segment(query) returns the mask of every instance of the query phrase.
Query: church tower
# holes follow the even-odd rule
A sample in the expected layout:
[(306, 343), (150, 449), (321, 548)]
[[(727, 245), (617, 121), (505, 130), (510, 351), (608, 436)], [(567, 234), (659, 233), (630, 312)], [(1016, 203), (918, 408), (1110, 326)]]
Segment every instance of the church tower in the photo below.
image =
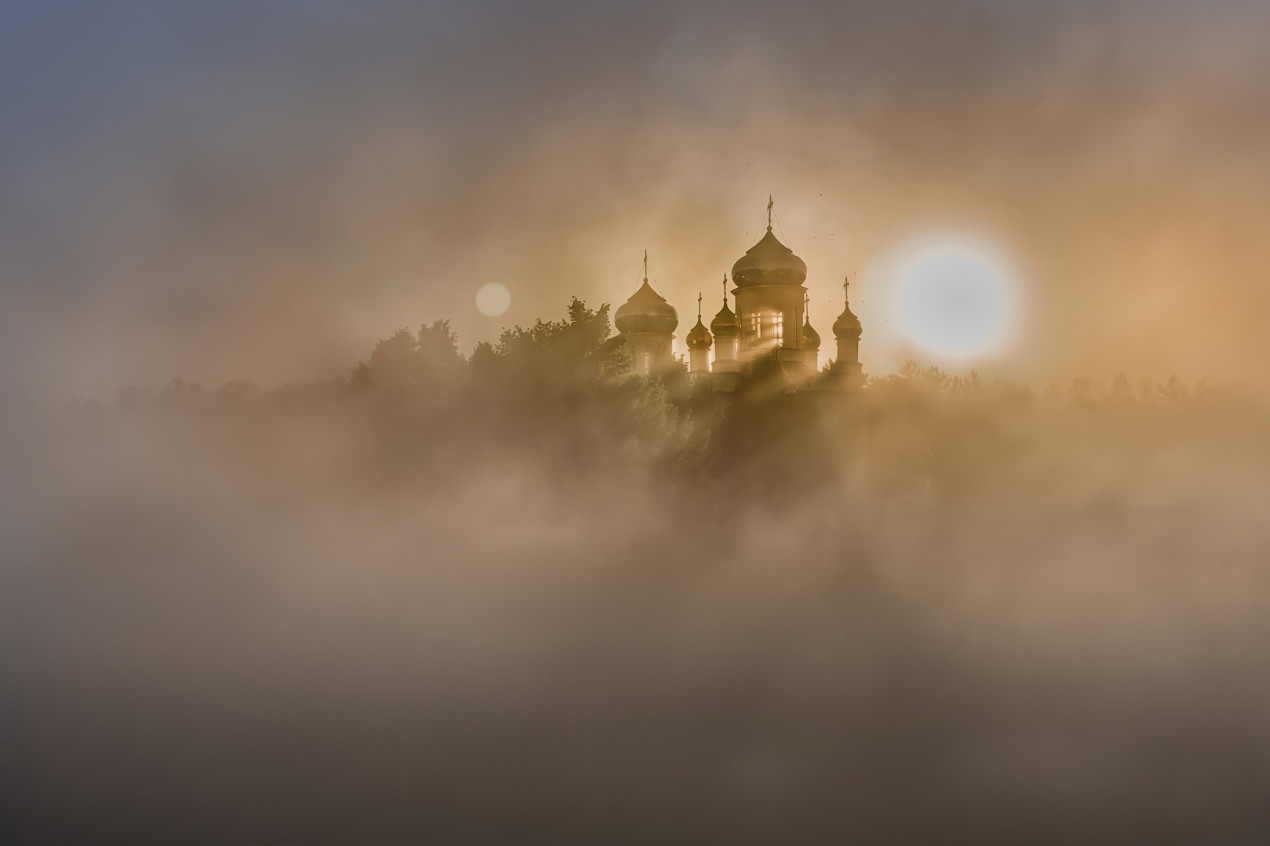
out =
[(712, 335), (702, 322), (701, 307), (702, 297), (699, 293), (698, 300), (698, 320), (688, 334), (686, 339), (689, 350), (689, 372), (693, 375), (706, 375), (709, 371), (709, 350), (712, 344)]
[(809, 303), (809, 297), (804, 297), (804, 321), (801, 332), (801, 343), (804, 353), (804, 364), (813, 374), (819, 370), (818, 354), (821, 341), (820, 336), (810, 324)]
[(837, 359), (834, 365), (834, 371), (845, 390), (851, 391), (862, 387), (864, 381), (861, 364), (859, 360), (859, 342), (862, 332), (861, 323), (851, 311), (848, 298), (849, 286), (849, 276), (844, 281), (844, 310), (833, 325), (833, 331), (837, 341)]
[(769, 196), (767, 229), (763, 238), (733, 265), (732, 272), (740, 330), (739, 357), (743, 360), (774, 351), (784, 367), (799, 373), (805, 366), (805, 355), (800, 330), (804, 322), (803, 308), (806, 289), (807, 266), (802, 260), (777, 239), (772, 230), (772, 201)]
[(739, 381), (740, 365), (738, 358), (741, 329), (739, 320), (728, 304), (728, 278), (725, 273), (722, 280), (723, 288), (723, 302), (721, 310), (714, 317), (710, 327), (715, 339), (715, 353), (712, 368), (712, 381), (715, 392), (731, 392)]
[(645, 250), (644, 261), (644, 276), (642, 285), (615, 313), (614, 324), (621, 335), (632, 360), (632, 371), (638, 375), (647, 376), (672, 366), (674, 362), (672, 351), (674, 332), (678, 324), (677, 312), (667, 301), (653, 290), (648, 281), (648, 258)]

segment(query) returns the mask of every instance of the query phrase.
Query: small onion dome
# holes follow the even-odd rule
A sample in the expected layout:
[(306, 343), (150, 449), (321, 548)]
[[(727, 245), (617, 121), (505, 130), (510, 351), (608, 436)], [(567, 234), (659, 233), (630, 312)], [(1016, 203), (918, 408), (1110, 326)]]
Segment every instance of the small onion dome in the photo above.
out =
[(708, 350), (712, 344), (712, 337), (710, 332), (703, 324), (699, 315), (698, 321), (688, 333), (686, 338), (687, 344), (690, 350), (701, 351)]
[(710, 326), (711, 330), (716, 337), (740, 334), (740, 320), (731, 310), (725, 301), (723, 307), (715, 316)]
[(849, 304), (844, 304), (844, 311), (838, 318), (833, 325), (833, 330), (835, 337), (840, 338), (846, 337), (858, 339), (861, 335), (862, 327), (859, 320), (850, 309)]
[(620, 333), (632, 333), (673, 334), (678, 324), (677, 312), (666, 300), (655, 292), (645, 279), (642, 285), (633, 296), (615, 312), (614, 324)]
[(811, 350), (818, 350), (821, 342), (821, 338), (811, 325), (808, 318), (804, 323), (802, 330), (802, 345), (804, 349)]
[(739, 287), (758, 285), (785, 285), (800, 286), (806, 281), (807, 267), (803, 261), (776, 238), (769, 227), (762, 239), (734, 264), (732, 271), (733, 282)]

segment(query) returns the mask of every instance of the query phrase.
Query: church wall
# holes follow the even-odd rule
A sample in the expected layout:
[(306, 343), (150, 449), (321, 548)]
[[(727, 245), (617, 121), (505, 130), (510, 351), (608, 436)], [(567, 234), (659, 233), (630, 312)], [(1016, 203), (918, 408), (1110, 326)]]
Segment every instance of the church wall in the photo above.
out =
[(859, 390), (863, 385), (864, 381), (862, 366), (858, 360), (859, 338), (839, 338), (837, 343), (838, 349), (838, 358), (834, 364), (834, 368), (839, 379), (847, 390)]
[(787, 349), (801, 349), (801, 329), (803, 322), (803, 306), (806, 289), (802, 286), (782, 285), (758, 285), (735, 288), (733, 292), (736, 299), (738, 314), (741, 323), (740, 358), (744, 360), (776, 347), (776, 331), (771, 317), (775, 314), (780, 314), (782, 318), (780, 347)]
[(689, 355), (689, 371), (692, 373), (705, 373), (709, 371), (709, 349), (704, 350), (690, 350)]
[(646, 376), (670, 367), (674, 362), (672, 347), (674, 335), (629, 332), (623, 334), (631, 356), (633, 374)]

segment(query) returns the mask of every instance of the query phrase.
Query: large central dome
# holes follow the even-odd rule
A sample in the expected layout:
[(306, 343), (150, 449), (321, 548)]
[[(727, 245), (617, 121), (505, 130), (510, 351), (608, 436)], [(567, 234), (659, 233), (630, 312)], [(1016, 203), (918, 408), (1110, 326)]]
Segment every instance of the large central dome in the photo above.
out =
[(776, 238), (769, 226), (762, 239), (734, 264), (732, 271), (733, 282), (739, 287), (766, 285), (781, 285), (800, 286), (806, 281), (807, 267), (803, 261)]

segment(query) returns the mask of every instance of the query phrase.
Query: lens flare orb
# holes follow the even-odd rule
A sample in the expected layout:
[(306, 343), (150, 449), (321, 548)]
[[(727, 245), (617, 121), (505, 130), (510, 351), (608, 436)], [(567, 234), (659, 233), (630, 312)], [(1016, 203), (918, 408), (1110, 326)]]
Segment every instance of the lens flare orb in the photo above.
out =
[(477, 292), (475, 298), (476, 307), (481, 314), (487, 317), (497, 317), (503, 315), (509, 308), (511, 301), (511, 294), (507, 287), (499, 283), (489, 283), (482, 286)]

